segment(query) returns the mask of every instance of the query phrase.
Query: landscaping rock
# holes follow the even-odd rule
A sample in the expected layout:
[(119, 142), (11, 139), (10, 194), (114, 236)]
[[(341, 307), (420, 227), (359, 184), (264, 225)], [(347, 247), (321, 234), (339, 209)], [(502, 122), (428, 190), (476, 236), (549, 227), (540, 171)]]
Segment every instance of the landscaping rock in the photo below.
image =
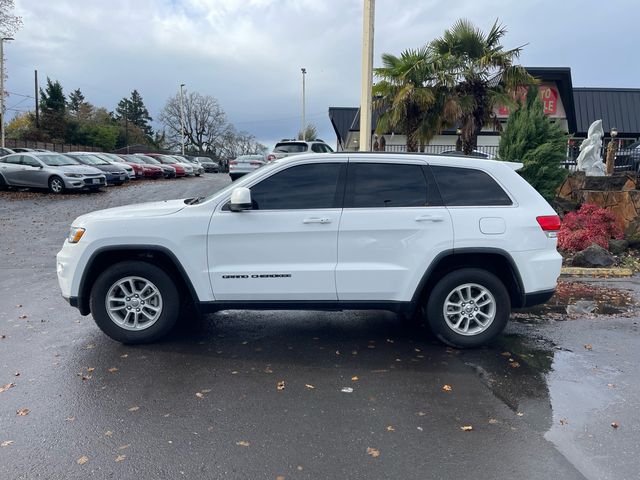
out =
[(592, 245), (574, 255), (572, 262), (572, 265), (578, 267), (606, 267), (611, 266), (614, 262), (613, 256), (610, 252), (598, 245), (592, 243)]
[(629, 242), (623, 239), (621, 240), (612, 239), (609, 240), (608, 249), (612, 254), (617, 255), (624, 253), (629, 247)]

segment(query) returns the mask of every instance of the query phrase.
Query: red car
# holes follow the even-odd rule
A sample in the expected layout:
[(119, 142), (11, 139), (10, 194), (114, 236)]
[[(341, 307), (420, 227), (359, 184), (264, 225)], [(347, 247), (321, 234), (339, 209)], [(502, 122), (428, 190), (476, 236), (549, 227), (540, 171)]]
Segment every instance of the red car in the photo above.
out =
[(153, 178), (155, 179), (164, 177), (164, 173), (161, 167), (145, 163), (144, 161), (134, 155), (120, 155), (124, 162), (131, 166), (134, 170), (136, 178)]
[(145, 154), (145, 155), (153, 158), (164, 164), (168, 164), (176, 170), (176, 178), (181, 177), (185, 177), (186, 173), (185, 169), (169, 157), (163, 154), (149, 153)]

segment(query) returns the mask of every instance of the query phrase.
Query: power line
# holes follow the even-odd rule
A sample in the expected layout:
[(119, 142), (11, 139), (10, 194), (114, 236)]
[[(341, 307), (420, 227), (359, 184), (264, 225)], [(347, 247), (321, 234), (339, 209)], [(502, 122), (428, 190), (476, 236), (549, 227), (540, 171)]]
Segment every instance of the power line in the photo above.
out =
[(19, 96), (27, 98), (35, 99), (36, 98), (30, 95), (27, 95), (14, 92), (7, 91), (8, 94), (13, 95)]

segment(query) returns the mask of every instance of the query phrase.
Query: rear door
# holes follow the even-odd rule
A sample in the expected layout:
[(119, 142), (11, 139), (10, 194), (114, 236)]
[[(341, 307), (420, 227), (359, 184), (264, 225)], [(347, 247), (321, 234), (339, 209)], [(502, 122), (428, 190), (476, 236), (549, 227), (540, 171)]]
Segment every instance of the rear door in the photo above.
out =
[(348, 168), (346, 192), (338, 239), (338, 262), (336, 270), (336, 282), (339, 301), (410, 301), (423, 275), (437, 254), (453, 247), (453, 231), (451, 218), (446, 208), (442, 204), (431, 174), (425, 162), (417, 160), (396, 161), (373, 157), (350, 159)]

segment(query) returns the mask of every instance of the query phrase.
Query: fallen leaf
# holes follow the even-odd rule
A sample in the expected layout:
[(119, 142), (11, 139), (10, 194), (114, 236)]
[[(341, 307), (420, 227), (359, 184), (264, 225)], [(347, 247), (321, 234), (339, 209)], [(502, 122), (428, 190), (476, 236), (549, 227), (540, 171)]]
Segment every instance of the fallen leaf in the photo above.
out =
[(83, 348), (88, 349), (93, 349), (95, 346), (95, 344), (88, 344)]
[(606, 385), (608, 386), (606, 387), (611, 388), (616, 388), (616, 385), (611, 383), (610, 383)]
[(309, 384), (305, 384), (305, 387), (309, 389), (314, 389), (315, 387), (313, 385)]
[(349, 387), (343, 387), (341, 390), (341, 392), (346, 393), (351, 393), (353, 392), (353, 388)]
[(246, 447), (247, 447), (251, 444), (247, 441), (242, 440), (237, 442), (236, 441), (236, 445)]
[(277, 475), (276, 478), (276, 480), (285, 480), (285, 476), (283, 475)]
[(95, 367), (88, 367), (87, 370), (87, 372), (92, 373), (95, 369)]
[(354, 382), (359, 380), (358, 376), (353, 376), (351, 379), (351, 381), (355, 381)]
[(499, 420), (495, 419), (492, 418), (488, 420), (488, 423), (491, 424), (497, 424)]
[(128, 354), (124, 354), (119, 357), (121, 358), (127, 358), (128, 356)]
[(442, 387), (442, 390), (446, 392), (450, 392), (452, 391), (452, 387), (450, 385), (446, 384)]
[(395, 431), (395, 429), (392, 425), (388, 425), (386, 428), (387, 431), (391, 432)]
[(281, 391), (284, 390), (285, 386), (285, 382), (284, 380), (277, 382), (277, 390)]
[(82, 465), (86, 463), (89, 459), (87, 456), (82, 456), (76, 460), (76, 462), (78, 465)]
[(22, 314), (24, 315), (20, 315), (19, 318), (20, 319), (24, 319), (28, 318), (26, 314)]
[(273, 373), (273, 370), (269, 367), (267, 367), (264, 369), (264, 373), (271, 374)]
[(103, 434), (108, 437), (111, 437), (113, 434), (113, 432), (108, 430), (109, 431), (107, 431)]
[(200, 398), (204, 398), (204, 394), (200, 392), (197, 392), (195, 393), (196, 397)]
[(417, 430), (422, 431), (423, 431), (423, 427), (417, 427)]
[(9, 383), (7, 384), (6, 384), (1, 387), (0, 388), (0, 393), (2, 393), (5, 391), (10, 389), (11, 388), (15, 387), (15, 383)]
[(111, 373), (114, 373), (118, 371), (118, 368), (116, 367), (112, 367), (107, 370)]
[(1, 334), (0, 337), (0, 339), (6, 339), (6, 335), (5, 334)]
[(462, 431), (471, 431), (473, 430), (473, 426), (471, 425), (465, 425), (460, 427)]
[(16, 414), (19, 416), (25, 416), (29, 414), (30, 412), (31, 411), (27, 408), (22, 408), (18, 410), (17, 409)]
[(141, 408), (138, 406), (133, 406), (129, 408), (128, 411), (133, 412), (137, 411)]
[(522, 412), (516, 412), (516, 415), (520, 417), (524, 416), (524, 413)]
[(368, 447), (366, 451), (367, 454), (375, 458), (380, 456), (380, 451), (374, 448), (370, 447)]
[(426, 416), (426, 413), (422, 411), (420, 411), (416, 414), (419, 416)]
[(119, 455), (115, 458), (115, 462), (120, 462), (126, 459), (126, 455)]
[(585, 344), (584, 347), (587, 350), (592, 350), (593, 347), (592, 344)]
[(68, 417), (64, 420), (71, 422), (71, 421), (75, 421), (75, 417), (71, 416), (69, 417)]
[(520, 363), (516, 361), (514, 361), (509, 364), (512, 368), (518, 368), (520, 367)]
[(24, 305), (21, 304), (18, 304), (17, 303), (16, 308), (20, 308)]
[(15, 372), (14, 375), (15, 376), (17, 377), (20, 376), (20, 372)]
[(7, 447), (13, 444), (15, 442), (11, 440), (7, 440), (0, 443), (0, 447)]
[(119, 445), (118, 450), (124, 450), (130, 447), (131, 444), (125, 444), (120, 446)]
[(501, 353), (501, 355), (507, 357), (511, 357), (512, 354), (510, 352), (506, 351), (505, 351)]
[(618, 423), (614, 421), (614, 422), (611, 423), (611, 427), (613, 427), (615, 429), (619, 428), (619, 424)]
[(560, 419), (559, 422), (563, 426), (568, 424), (568, 420), (566, 419)]

